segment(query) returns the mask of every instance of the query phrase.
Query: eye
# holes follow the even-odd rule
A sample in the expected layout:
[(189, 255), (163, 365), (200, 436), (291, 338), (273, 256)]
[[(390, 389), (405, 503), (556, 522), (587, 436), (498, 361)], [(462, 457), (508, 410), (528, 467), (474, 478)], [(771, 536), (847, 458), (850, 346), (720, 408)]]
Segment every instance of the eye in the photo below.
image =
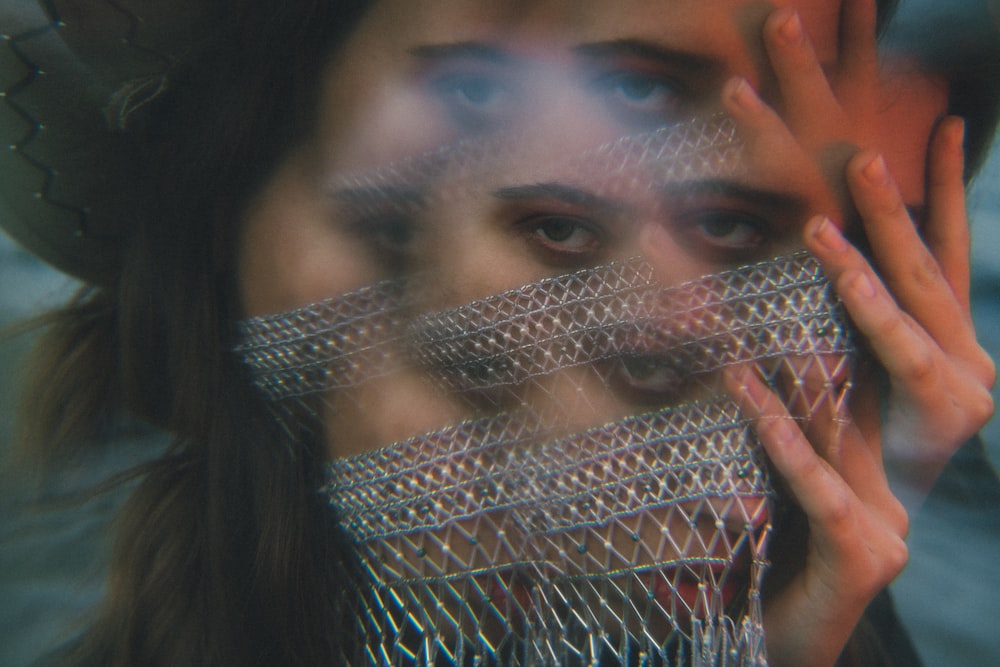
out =
[(765, 250), (772, 239), (769, 225), (763, 219), (742, 211), (717, 209), (692, 212), (675, 218), (673, 225), (679, 243), (700, 258), (706, 260), (728, 263), (754, 259)]
[(571, 256), (589, 255), (598, 251), (604, 246), (605, 234), (599, 227), (589, 220), (574, 216), (551, 215), (532, 217), (522, 222), (522, 226), (531, 241), (550, 253)]
[(682, 98), (682, 90), (680, 85), (663, 75), (628, 70), (607, 73), (599, 77), (593, 82), (593, 86), (611, 108), (612, 112), (628, 114), (635, 119), (644, 119), (648, 122), (661, 123), (666, 119), (677, 114)]
[(623, 356), (618, 360), (615, 372), (616, 385), (634, 400), (661, 404), (674, 398), (680, 389), (685, 376), (669, 359), (647, 355), (637, 354)]
[(698, 225), (698, 229), (703, 232), (706, 237), (719, 244), (735, 248), (755, 246), (759, 244), (763, 238), (758, 222), (749, 216), (729, 213), (718, 213), (708, 216)]
[(462, 72), (443, 75), (432, 81), (431, 87), (434, 93), (443, 103), (456, 120), (465, 125), (477, 125), (500, 120), (512, 105), (513, 95), (511, 88), (502, 78), (493, 75), (477, 72)]
[(411, 245), (416, 235), (415, 222), (410, 218), (398, 215), (369, 220), (362, 223), (365, 227), (365, 234), (377, 249), (399, 252), (404, 250)]
[(419, 233), (418, 224), (413, 216), (394, 211), (390, 211), (379, 214), (373, 213), (359, 218), (351, 225), (357, 238), (363, 243), (362, 247), (367, 251), (374, 262), (386, 269), (394, 271), (404, 270), (412, 260), (416, 252), (415, 247)]
[(467, 77), (453, 83), (452, 95), (458, 100), (470, 106), (483, 107), (495, 106), (502, 98), (505, 91), (497, 82), (481, 77)]

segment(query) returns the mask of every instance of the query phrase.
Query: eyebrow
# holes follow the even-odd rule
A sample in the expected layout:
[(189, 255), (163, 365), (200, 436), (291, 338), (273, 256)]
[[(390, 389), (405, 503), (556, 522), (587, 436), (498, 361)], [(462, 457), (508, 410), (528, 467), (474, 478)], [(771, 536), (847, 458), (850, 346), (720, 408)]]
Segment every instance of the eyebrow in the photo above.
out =
[(454, 59), (462, 59), (477, 60), (497, 64), (511, 64), (518, 59), (503, 49), (483, 42), (473, 41), (464, 41), (451, 43), (419, 45), (409, 49), (408, 53), (418, 59), (432, 61)]
[(584, 189), (556, 182), (545, 182), (533, 184), (507, 187), (494, 190), (492, 194), (495, 198), (507, 201), (517, 201), (539, 199), (546, 199), (555, 200), (577, 206), (585, 206), (596, 210), (614, 213), (620, 213), (626, 211), (626, 206), (620, 201), (595, 194)]
[(719, 64), (715, 59), (667, 47), (652, 41), (632, 38), (604, 41), (579, 45), (573, 49), (576, 54), (588, 59), (604, 59), (618, 57), (634, 57), (656, 61), (664, 66), (679, 67), (698, 73), (708, 73), (719, 69)]
[(375, 186), (361, 186), (344, 188), (332, 191), (329, 195), (335, 200), (358, 209), (387, 205), (403, 210), (412, 210), (426, 206), (426, 194), (420, 189), (407, 186), (373, 185)]
[(713, 194), (736, 198), (765, 208), (774, 209), (790, 210), (795, 212), (807, 210), (807, 202), (803, 197), (792, 194), (746, 186), (730, 180), (716, 179), (704, 179), (666, 184), (661, 187), (661, 191), (664, 195), (681, 197), (693, 195)]

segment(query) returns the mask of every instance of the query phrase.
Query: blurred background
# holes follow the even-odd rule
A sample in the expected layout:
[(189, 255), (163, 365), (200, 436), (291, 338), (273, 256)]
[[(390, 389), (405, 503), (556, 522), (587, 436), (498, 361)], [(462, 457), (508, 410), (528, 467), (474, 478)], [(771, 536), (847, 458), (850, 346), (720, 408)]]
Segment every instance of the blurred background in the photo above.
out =
[[(925, 664), (959, 666), (1000, 665), (1000, 572), (995, 555), (1000, 553), (1000, 486), (977, 488), (989, 471), (959, 471), (931, 502), (911, 516), (910, 563), (893, 587), (897, 608)], [(73, 620), (100, 600), (107, 549), (107, 524), (122, 496), (121, 492), (97, 497), (70, 511), (60, 505), (28, 505), (30, 486), (7, 470), (0, 474), (0, 667), (27, 664), (42, 645), (72, 633)], [(973, 312), (981, 342), (996, 359), (1000, 359), (1000, 144), (996, 143), (990, 159), (969, 195), (973, 241)], [(0, 231), (0, 330), (64, 302), (77, 283), (29, 256)], [(19, 385), (18, 367), (31, 345), (31, 333), (0, 336), (0, 457), (6, 458), (10, 449), (13, 410)], [(137, 463), (135, 447), (119, 449), (72, 480), (60, 480), (70, 488), (83, 488), (115, 470)], [(993, 466), (1000, 463), (1000, 420), (994, 419), (981, 432)], [(971, 511), (969, 497), (978, 497), (980, 503)], [(911, 0), (917, 5), (932, 6), (928, 0)], [(0, 217), (8, 214), (0, 201)], [(57, 629), (71, 628), (66, 635)]]

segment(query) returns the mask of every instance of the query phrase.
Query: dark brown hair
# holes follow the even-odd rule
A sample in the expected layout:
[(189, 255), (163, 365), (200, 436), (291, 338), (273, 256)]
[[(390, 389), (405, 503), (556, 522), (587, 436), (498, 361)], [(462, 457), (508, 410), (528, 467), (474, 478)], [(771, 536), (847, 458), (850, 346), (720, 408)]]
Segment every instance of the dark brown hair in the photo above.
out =
[(66, 659), (74, 663), (104, 665), (249, 664), (344, 664), (358, 639), (361, 625), (354, 555), (332, 512), (314, 491), (321, 482), (323, 447), (309, 435), (280, 429), (230, 353), (238, 311), (233, 282), (235, 241), (243, 207), (285, 154), (311, 131), (321, 69), (369, 4), (360, 0), (297, 0), (290, 3), (234, 0), (217, 3), (219, 32), (191, 61), (172, 72), (172, 91), (158, 100), (134, 131), (147, 166), (137, 178), (142, 209), (121, 211), (134, 225), (122, 274), (109, 286), (88, 289), (54, 317), (35, 353), (20, 440), (39, 458), (50, 463), (66, 461), (107, 438), (125, 412), (169, 431), (175, 438), (169, 452), (141, 469), (141, 483), (121, 514), (107, 600), (89, 633)]
[(318, 497), (322, 450), (313, 439), (279, 429), (231, 354), (238, 311), (231, 269), (241, 208), (289, 148), (309, 132), (318, 76), (324, 63), (359, 18), (367, 3), (349, 0), (280, 2), (217, 2), (219, 30), (191, 62), (171, 72), (171, 87), (134, 131), (146, 168), (137, 179), (142, 209), (121, 211), (133, 223), (124, 269), (113, 285), (88, 289), (52, 320), (33, 358), (32, 380), (25, 391), (20, 441), (47, 464), (68, 461), (107, 437), (124, 411), (169, 431), (176, 438), (167, 454), (141, 469), (141, 483), (121, 514), (106, 603), (90, 631), (67, 659), (81, 664), (331, 664), (351, 643), (358, 619), (346, 573), (354, 565), (333, 513)]
[(982, 166), (995, 136), (1000, 114), (1000, 28), (997, 17), (991, 15), (989, 0), (954, 0), (948, 4), (926, 2), (904, 7), (897, 20), (889, 28), (886, 38), (889, 47), (914, 58), (928, 71), (942, 76), (947, 80), (949, 89), (949, 113), (963, 117), (966, 122), (965, 148), (966, 154), (966, 178), (971, 179)]

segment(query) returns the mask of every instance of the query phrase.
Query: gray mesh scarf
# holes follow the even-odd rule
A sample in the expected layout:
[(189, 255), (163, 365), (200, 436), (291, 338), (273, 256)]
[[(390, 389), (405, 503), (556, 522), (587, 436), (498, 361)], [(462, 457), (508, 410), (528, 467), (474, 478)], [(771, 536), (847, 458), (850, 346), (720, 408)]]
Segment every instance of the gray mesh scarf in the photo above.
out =
[[(333, 412), (379, 420), (352, 391), (405, 374), (452, 407), (447, 421), (330, 461), (324, 493), (354, 538), (370, 584), (363, 619), (363, 665), (766, 665), (760, 595), (777, 496), (750, 423), (721, 387), (720, 374), (734, 365), (751, 364), (777, 389), (796, 418), (805, 424), (825, 406), (841, 406), (849, 389), (854, 346), (847, 318), (815, 260), (800, 251), (673, 282), (641, 254), (537, 278), (456, 304), (442, 298), (441, 279), (427, 263), (401, 263), (380, 282), (289, 312), (243, 321), (238, 352), (279, 418), (322, 427)], [(662, 213), (661, 192), (704, 179), (736, 178), (744, 167), (735, 128), (727, 118), (708, 116), (592, 148), (553, 165), (553, 173), (573, 174), (573, 186)], [(507, 179), (516, 173), (517, 137), (470, 140), (330, 184), (365, 194), (362, 205), (434, 226), (444, 208), (478, 183)]]

